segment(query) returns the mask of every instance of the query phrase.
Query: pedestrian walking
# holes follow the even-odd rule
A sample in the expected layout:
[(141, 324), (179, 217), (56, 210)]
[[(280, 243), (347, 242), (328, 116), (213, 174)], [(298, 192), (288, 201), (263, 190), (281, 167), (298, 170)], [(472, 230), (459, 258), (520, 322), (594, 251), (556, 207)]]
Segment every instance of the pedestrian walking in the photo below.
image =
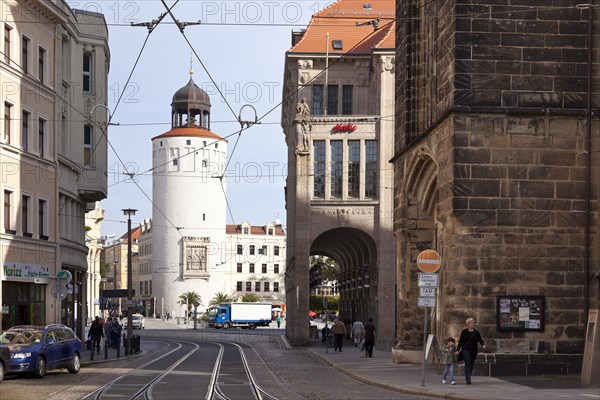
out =
[(104, 325), (105, 340), (105, 344), (108, 348), (112, 347), (111, 335), (112, 327), (112, 319), (111, 317), (107, 317), (105, 322)]
[(113, 347), (113, 348), (118, 349), (120, 345), (121, 334), (122, 330), (122, 326), (119, 321), (117, 317), (114, 317), (113, 320), (111, 328), (111, 343)]
[(365, 342), (364, 346), (365, 350), (365, 357), (373, 357), (373, 351), (375, 340), (375, 326), (373, 323), (373, 319), (369, 318), (368, 322), (365, 326), (363, 335), (364, 335)]
[(97, 316), (96, 316), (90, 327), (88, 338), (92, 340), (92, 344), (91, 351), (94, 351), (94, 344), (99, 355), (100, 351), (100, 342), (104, 335), (104, 328), (101, 319)]
[(451, 385), (455, 385), (454, 374), (454, 365), (456, 362), (456, 342), (454, 338), (450, 337), (446, 340), (446, 345), (440, 347), (441, 355), (440, 359), (440, 363), (443, 367), (442, 378), (442, 383), (446, 384), (449, 378)]
[(358, 345), (362, 339), (363, 335), (364, 326), (362, 322), (357, 320), (353, 322), (351, 330), (351, 338), (353, 339), (354, 343), (354, 347), (358, 347)]
[(281, 317), (279, 314), (276, 318), (277, 327), (280, 328), (281, 324)]
[(475, 360), (478, 353), (478, 343), (482, 345), (483, 349), (486, 349), (486, 346), (479, 331), (475, 329), (475, 322), (473, 318), (468, 318), (466, 321), (466, 328), (461, 333), (457, 349), (458, 349), (458, 361), (464, 360), (465, 366), (465, 379), (467, 384), (471, 385), (471, 377)]
[(335, 351), (339, 351), (342, 352), (342, 350), (344, 338), (347, 332), (346, 327), (346, 325), (339, 319), (338, 318), (332, 327), (332, 332), (334, 336), (334, 345)]

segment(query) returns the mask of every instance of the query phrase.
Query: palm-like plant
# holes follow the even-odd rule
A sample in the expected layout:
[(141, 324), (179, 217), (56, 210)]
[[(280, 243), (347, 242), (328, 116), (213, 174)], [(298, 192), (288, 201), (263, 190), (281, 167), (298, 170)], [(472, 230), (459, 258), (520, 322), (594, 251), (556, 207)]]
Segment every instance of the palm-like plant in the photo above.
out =
[(187, 305), (187, 308), (188, 316), (193, 306), (193, 303), (196, 302), (202, 304), (201, 296), (197, 293), (194, 291), (190, 291), (192, 292), (185, 292), (180, 295), (179, 298), (178, 304)]
[(210, 300), (209, 305), (209, 306), (218, 305), (222, 303), (226, 303), (231, 302), (233, 301), (231, 297), (230, 296), (226, 294), (221, 292), (217, 292), (214, 297)]
[(254, 293), (250, 292), (246, 292), (242, 297), (242, 302), (259, 302), (260, 298)]

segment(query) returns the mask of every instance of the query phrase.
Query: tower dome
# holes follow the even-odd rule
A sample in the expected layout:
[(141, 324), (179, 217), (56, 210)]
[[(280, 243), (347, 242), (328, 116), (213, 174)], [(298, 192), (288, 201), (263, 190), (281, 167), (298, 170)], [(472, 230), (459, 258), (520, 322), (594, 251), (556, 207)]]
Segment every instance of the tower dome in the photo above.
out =
[(198, 127), (210, 130), (210, 99), (209, 95), (195, 84), (190, 76), (189, 82), (174, 94), (171, 105), (172, 109), (172, 128), (183, 127)]

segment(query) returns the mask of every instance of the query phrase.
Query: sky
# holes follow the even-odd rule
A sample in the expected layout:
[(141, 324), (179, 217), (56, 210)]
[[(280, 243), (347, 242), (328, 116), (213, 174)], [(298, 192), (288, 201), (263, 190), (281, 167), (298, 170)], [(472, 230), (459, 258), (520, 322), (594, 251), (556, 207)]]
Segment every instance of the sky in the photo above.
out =
[[(121, 236), (127, 232), (126, 218), (121, 210), (127, 208), (138, 209), (131, 222), (134, 227), (152, 216), (151, 138), (170, 130), (171, 102), (173, 94), (188, 82), (191, 64), (194, 82), (211, 96), (211, 131), (229, 140), (229, 162), (227, 173), (227, 197), (230, 211), (226, 222), (238, 224), (246, 220), (253, 225), (263, 225), (278, 218), (286, 225), (284, 190), (287, 168), (287, 147), (280, 123), (283, 70), (286, 51), (290, 48), (292, 30), (305, 28), (313, 14), (332, 3), (319, 1), (225, 1), (165, 0), (175, 18), (181, 22), (202, 22), (185, 27), (183, 36), (168, 14), (149, 34), (147, 27), (130, 25), (157, 20), (166, 9), (160, 0), (139, 1), (68, 1), (71, 7), (104, 14), (108, 26), (111, 57), (108, 88), (108, 105), (112, 113), (112, 122), (118, 124), (109, 127), (108, 184), (108, 198), (100, 202), (106, 213), (100, 234)], [(261, 122), (237, 135), (241, 125), (236, 121), (243, 107), (242, 120), (255, 120), (252, 108), (244, 105), (254, 106)], [(135, 172), (136, 185), (124, 173), (126, 167), (128, 172)], [(225, 97), (225, 101), (215, 88), (219, 88)]]

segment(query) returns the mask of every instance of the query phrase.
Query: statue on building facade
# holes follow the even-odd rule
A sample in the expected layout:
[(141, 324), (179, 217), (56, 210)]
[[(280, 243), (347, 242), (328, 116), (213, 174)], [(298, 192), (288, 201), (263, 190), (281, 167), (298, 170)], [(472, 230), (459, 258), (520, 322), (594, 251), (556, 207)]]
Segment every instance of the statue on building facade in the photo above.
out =
[(305, 97), (302, 100), (296, 104), (296, 116), (294, 120), (296, 129), (296, 155), (305, 155), (309, 154), (310, 146), (310, 132), (311, 128), (310, 123), (310, 108)]

